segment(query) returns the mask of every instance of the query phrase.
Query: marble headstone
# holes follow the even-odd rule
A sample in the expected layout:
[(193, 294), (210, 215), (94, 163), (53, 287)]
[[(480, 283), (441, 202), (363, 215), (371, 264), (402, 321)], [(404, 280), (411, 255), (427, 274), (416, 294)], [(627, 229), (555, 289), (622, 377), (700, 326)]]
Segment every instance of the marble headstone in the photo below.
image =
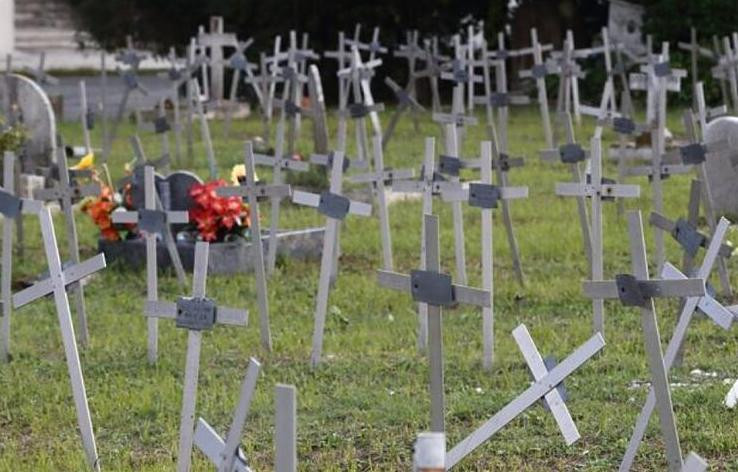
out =
[(734, 159), (738, 161), (738, 137), (738, 117), (720, 117), (707, 124), (704, 134), (704, 140), (708, 143), (723, 139), (729, 139), (731, 143), (731, 150), (725, 153), (721, 153), (709, 156), (706, 161), (707, 179), (712, 193), (714, 209), (717, 217), (724, 216), (734, 221), (738, 215), (738, 169), (731, 163)]

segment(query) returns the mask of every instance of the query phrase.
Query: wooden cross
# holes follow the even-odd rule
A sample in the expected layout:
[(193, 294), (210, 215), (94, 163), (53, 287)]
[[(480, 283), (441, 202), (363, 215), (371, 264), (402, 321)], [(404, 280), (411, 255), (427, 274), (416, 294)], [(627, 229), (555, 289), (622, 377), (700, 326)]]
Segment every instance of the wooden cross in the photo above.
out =
[[(440, 194), (443, 189), (453, 184), (444, 180), (440, 180), (440, 175), (435, 172), (435, 138), (426, 136), (424, 150), (424, 162), (418, 179), (406, 180), (400, 180), (393, 183), (394, 190), (410, 193), (422, 193), (422, 201), (421, 236), (420, 269), (425, 270), (427, 266), (426, 258), (427, 254), (425, 236), (425, 215), (433, 214), (433, 197)], [(427, 323), (428, 315), (428, 305), (421, 302), (418, 305), (418, 329), (417, 344), (420, 351), (426, 350), (427, 345), (428, 327)]]
[[(45, 202), (58, 200), (65, 218), (69, 256), (73, 264), (78, 264), (80, 260), (78, 235), (74, 216), (73, 203), (81, 198), (100, 194), (100, 184), (96, 182), (83, 185), (76, 185), (70, 182), (65, 152), (65, 147), (61, 141), (57, 148), (57, 164), (59, 168), (59, 182), (56, 182), (52, 188), (38, 189), (34, 190), (34, 198)], [(71, 288), (75, 298), (75, 306), (79, 324), (80, 342), (82, 346), (87, 346), (89, 339), (83, 289), (80, 284), (73, 284)]]
[(338, 243), (338, 231), (339, 225), (349, 214), (367, 217), (371, 215), (371, 205), (364, 203), (352, 201), (342, 195), (343, 166), (344, 156), (342, 152), (334, 152), (330, 178), (330, 189), (319, 194), (297, 191), (293, 192), (292, 201), (296, 204), (315, 208), (326, 217), (326, 228), (324, 236), (319, 283), (316, 301), (315, 321), (311, 357), (311, 366), (315, 367), (320, 363), (323, 343), (323, 338), (331, 276), (333, 271), (335, 248)]
[(217, 188), (216, 192), (219, 196), (226, 197), (238, 196), (246, 197), (251, 213), (252, 252), (254, 259), (258, 302), (259, 306), (261, 339), (262, 345), (266, 350), (271, 351), (272, 346), (269, 315), (269, 307), (264, 256), (260, 224), (259, 198), (268, 198), (279, 201), (290, 196), (292, 188), (288, 185), (268, 185), (257, 183), (255, 176), (255, 167), (252, 141), (246, 141), (245, 146), (244, 161), (246, 177), (245, 182), (238, 186)]
[(482, 226), (482, 268), (483, 288), (489, 291), (490, 297), (490, 307), (483, 306), (483, 365), (486, 370), (491, 369), (494, 359), (494, 306), (493, 301), (494, 295), (493, 272), (493, 235), (492, 210), (498, 207), (498, 202), (513, 199), (524, 198), (528, 197), (528, 187), (497, 186), (493, 184), (492, 172), (493, 166), (493, 155), (498, 153), (493, 141), (482, 141), (481, 146), (481, 183), (471, 183), (467, 186), (457, 182), (445, 187), (441, 192), (442, 199), (446, 201), (463, 201), (481, 210)]
[[(567, 134), (567, 143), (557, 148), (541, 150), (541, 158), (546, 161), (554, 161), (558, 159), (569, 167), (572, 178), (572, 183), (579, 184), (583, 182), (580, 165), (580, 162), (587, 160), (589, 152), (584, 149), (576, 142), (570, 113), (565, 113), (563, 120), (565, 122)], [(586, 197), (582, 195), (577, 197), (577, 204), (585, 254), (590, 266), (592, 265), (592, 239), (589, 218), (587, 212)]]
[[(412, 101), (417, 101), (417, 87), (418, 75), (417, 64), (419, 60), (423, 60), (424, 51), (419, 45), (419, 33), (416, 29), (412, 31), (406, 31), (406, 43), (398, 45), (397, 49), (393, 51), (394, 58), (405, 58), (408, 65), (408, 79), (404, 89), (397, 86), (397, 90), (403, 90)], [(413, 119), (414, 129), (416, 133), (419, 131), (418, 111), (422, 111), (412, 105), (409, 110)], [(397, 92), (387, 81), (392, 79), (386, 78), (385, 83), (392, 88), (401, 105), (402, 104), (404, 95), (400, 96)], [(390, 134), (390, 126), (384, 134)], [(434, 103), (434, 111), (438, 111), (437, 110)], [(389, 138), (385, 138), (385, 142), (389, 140)]]
[(546, 365), (525, 325), (521, 324), (513, 332), (513, 336), (534, 378), (534, 383), (449, 451), (446, 456), (446, 466), (449, 471), (468, 455), (487, 441), (515, 418), (540, 400), (545, 400), (568, 446), (580, 439), (578, 430), (557, 387), (570, 375), (605, 347), (605, 341), (600, 333), (595, 334), (560, 363), (552, 367)]
[(411, 92), (407, 87), (403, 89), (393, 80), (389, 77), (385, 77), (384, 83), (391, 89), (397, 100), (398, 104), (384, 133), (382, 144), (383, 150), (387, 145), (393, 134), (400, 117), (405, 111), (410, 111), (415, 118), (417, 112), (426, 112), (425, 108), (419, 104)]
[(224, 33), (224, 23), (222, 17), (210, 17), (210, 31), (207, 33), (201, 29), (198, 34), (197, 40), (200, 47), (209, 50), (210, 55), (211, 75), (211, 91), (210, 98), (219, 103), (224, 99), (224, 72), (223, 68), (224, 62), (224, 48), (229, 47), (238, 47), (238, 41), (236, 35), (232, 33)]
[(0, 214), (2, 214), (3, 235), (2, 244), (2, 269), (0, 285), (2, 304), (2, 326), (0, 330), (0, 362), (6, 363), (10, 360), (11, 343), (10, 339), (12, 308), (12, 276), (13, 242), (13, 230), (16, 220), (22, 217), (23, 213), (37, 214), (43, 206), (37, 201), (19, 198), (15, 196), (15, 154), (5, 150), (3, 162), (3, 187), (0, 191)]
[[(347, 40), (343, 31), (339, 31), (338, 36), (338, 46), (336, 50), (324, 52), (324, 57), (337, 60), (337, 69), (342, 70), (349, 66), (351, 59), (351, 52), (346, 47), (346, 42)], [(348, 98), (349, 76), (338, 76), (338, 103), (347, 103)]]
[[(258, 154), (254, 154), (254, 164), (272, 167), (273, 185), (279, 186), (284, 184), (284, 171), (288, 170), (300, 172), (305, 172), (309, 170), (309, 163), (293, 159), (291, 155), (285, 155), (283, 151), (283, 132), (284, 127), (282, 122), (278, 125), (275, 152), (273, 156)], [(266, 267), (269, 275), (273, 274), (276, 264), (277, 245), (278, 245), (277, 235), (279, 227), (280, 210), (282, 198), (275, 195), (271, 195), (270, 200), (271, 204), (269, 238)]]
[[(664, 356), (664, 365), (667, 372), (671, 369), (672, 365), (680, 363), (679, 354), (696, 308), (704, 313), (723, 329), (730, 329), (735, 315), (707, 293), (704, 296), (688, 297), (682, 307), (677, 324)], [(656, 398), (653, 388), (650, 388), (645, 405), (638, 417), (619, 470), (624, 472), (631, 469), (638, 449), (643, 439), (651, 416), (656, 404)], [(702, 263), (695, 276), (707, 280), (722, 249), (722, 243), (729, 228), (730, 222), (722, 217), (717, 225), (715, 237), (710, 243)], [(687, 277), (675, 267), (667, 262), (662, 271), (662, 278), (669, 280), (682, 280)]]
[[(189, 223), (189, 216), (187, 212), (176, 211), (164, 211), (161, 207), (155, 187), (155, 181), (154, 168), (150, 166), (145, 166), (143, 183), (145, 198), (145, 208), (134, 211), (123, 211), (113, 212), (112, 217), (113, 223), (130, 223), (137, 224), (146, 241), (147, 295), (147, 300), (158, 300), (157, 237), (160, 235), (169, 242), (165, 235), (169, 228), (169, 224)], [(149, 364), (156, 363), (158, 355), (158, 319), (150, 316), (147, 321), (148, 329), (148, 338), (147, 347)], [(174, 246), (174, 253), (178, 254), (176, 246)]]
[(177, 472), (188, 472), (190, 468), (194, 426), (201, 343), (203, 331), (212, 329), (217, 324), (244, 326), (248, 320), (248, 311), (244, 310), (217, 306), (213, 300), (206, 297), (206, 282), (208, 266), (209, 243), (198, 241), (195, 247), (192, 297), (179, 297), (176, 302), (170, 302), (155, 300), (146, 300), (145, 316), (176, 320), (176, 326), (188, 330), (188, 343), (185, 368), (180, 428), (180, 434), (177, 467)]
[[(240, 447), (241, 439), (261, 368), (261, 364), (255, 358), (250, 358), (231, 425), (225, 440), (201, 417), (198, 420), (194, 436), (194, 444), (216, 467), (219, 472), (252, 472), (245, 455)], [(294, 471), (294, 468), (284, 468), (282, 462), (284, 458), (279, 457), (280, 453), (288, 455), (295, 450), (295, 434), (284, 436), (292, 425), (296, 425), (296, 415), (295, 402), (296, 390), (294, 386), (290, 385), (277, 384), (275, 389), (278, 403), (276, 411), (277, 426), (282, 419), (288, 428), (275, 428), (275, 443), (277, 451), (276, 471)]]
[[(572, 112), (577, 123), (581, 124), (581, 119), (579, 99), (578, 79), (584, 77), (584, 73), (576, 62), (576, 54), (573, 33), (570, 29), (566, 31), (566, 36), (562, 50), (559, 54), (552, 54), (552, 59), (557, 63), (556, 68), (559, 79), (559, 87), (557, 99), (557, 117), (561, 118), (563, 112)], [(585, 57), (591, 54), (588, 50)]]
[(100, 467), (85, 386), (80, 362), (66, 289), (68, 285), (78, 283), (84, 278), (106, 267), (104, 254), (100, 254), (81, 263), (77, 263), (65, 269), (62, 268), (50, 208), (44, 207), (38, 211), (44, 248), (49, 270), (49, 278), (44, 279), (13, 295), (13, 307), (16, 309), (49, 294), (53, 294), (54, 301), (60, 326), (72, 391), (77, 413), (78, 424), (89, 468), (99, 472)]
[[(690, 29), (690, 43), (680, 42), (677, 43), (677, 47), (681, 50), (689, 52), (691, 61), (690, 77), (693, 91), (696, 90), (697, 84), (699, 82), (698, 69), (698, 61), (700, 57), (703, 57), (711, 60), (715, 60), (715, 56), (714, 51), (700, 46), (697, 37), (697, 32), (696, 28), (692, 26)], [(693, 96), (693, 107), (697, 109), (697, 98)]]
[(538, 100), (543, 124), (545, 141), (547, 148), (554, 148), (554, 143), (549, 113), (545, 76), (557, 73), (550, 63), (544, 63), (542, 53), (542, 48), (538, 40), (537, 31), (534, 27), (531, 30), (531, 39), (533, 52), (534, 66), (529, 70), (520, 71), (519, 76), (522, 78), (533, 78), (536, 82), (538, 94)]
[[(592, 280), (603, 280), (603, 253), (602, 202), (619, 198), (637, 198), (640, 194), (640, 187), (636, 185), (620, 185), (602, 176), (601, 138), (598, 132), (591, 140), (590, 152), (591, 158), (591, 171), (586, 182), (556, 183), (556, 195), (589, 198), (591, 203), (591, 273)], [(604, 336), (604, 305), (602, 299), (593, 299), (593, 309), (594, 317), (593, 322), (594, 332), (601, 332)]]
[(438, 52), (438, 37), (424, 40), (422, 59), (425, 63), (425, 68), (416, 72), (415, 75), (416, 79), (428, 78), (432, 96), (432, 109), (433, 113), (441, 113), (441, 104), (439, 88), (439, 81), (441, 73), (441, 62), (447, 59)]
[[(224, 127), (225, 139), (229, 140), (233, 112), (236, 107), (238, 86), (242, 78), (241, 74), (243, 74), (247, 82), (251, 82), (254, 78), (254, 69), (256, 69), (256, 65), (249, 62), (244, 52), (253, 44), (253, 38), (250, 38), (245, 41), (238, 41), (234, 51), (229, 57), (225, 59), (225, 63), (229, 68), (233, 70), (233, 76), (231, 80), (231, 87), (229, 92), (228, 105), (226, 109), (225, 123)], [(255, 93), (259, 102), (262, 102), (261, 90), (257, 87), (252, 87)]]
[(370, 173), (355, 175), (350, 178), (350, 181), (354, 183), (366, 183), (370, 184), (377, 201), (383, 256), (383, 266), (385, 270), (393, 270), (394, 264), (393, 265), (392, 245), (388, 206), (386, 196), (386, 184), (392, 185), (394, 181), (413, 178), (415, 172), (411, 169), (385, 169), (382, 146), (382, 136), (375, 136), (373, 139), (374, 163), (374, 171)]
[[(717, 66), (713, 67), (711, 71), (714, 77), (723, 78), (727, 77), (730, 89), (731, 105), (734, 114), (738, 109), (738, 77), (736, 71), (736, 67), (738, 64), (738, 57), (735, 48), (738, 44), (731, 45), (730, 37), (723, 37), (723, 55), (719, 57)], [(725, 102), (728, 102), (727, 97)]]
[(442, 307), (450, 307), (462, 304), (484, 307), (491, 307), (491, 295), (489, 291), (469, 287), (452, 283), (451, 276), (441, 272), (440, 259), (438, 217), (431, 215), (424, 215), (425, 224), (424, 231), (426, 265), (425, 269), (413, 271), (408, 275), (387, 271), (378, 270), (378, 281), (381, 287), (410, 293), (415, 301), (427, 305), (429, 341), (429, 354), (430, 374), (429, 381), (431, 401), (431, 432), (444, 432), (444, 388), (442, 322)]
[(682, 466), (682, 456), (677, 429), (675, 422), (668, 377), (661, 348), (661, 343), (655, 308), (653, 301), (653, 297), (700, 297), (705, 295), (705, 278), (693, 278), (677, 280), (650, 279), (642, 227), (641, 215), (639, 211), (631, 211), (627, 213), (630, 238), (631, 261), (633, 274), (618, 275), (614, 281), (585, 281), (583, 285), (585, 295), (591, 298), (618, 298), (624, 306), (640, 307), (641, 313), (641, 321), (646, 353), (658, 410), (662, 435), (666, 446), (666, 453), (670, 471), (680, 471)]

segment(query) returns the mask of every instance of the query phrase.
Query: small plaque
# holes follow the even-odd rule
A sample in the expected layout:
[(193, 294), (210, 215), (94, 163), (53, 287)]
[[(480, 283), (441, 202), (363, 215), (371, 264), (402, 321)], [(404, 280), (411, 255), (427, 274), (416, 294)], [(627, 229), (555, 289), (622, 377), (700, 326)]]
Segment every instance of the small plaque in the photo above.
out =
[(301, 108), (294, 103), (294, 102), (290, 100), (286, 100), (284, 104), (285, 114), (291, 117), (295, 116), (300, 113), (301, 113)]
[(140, 230), (150, 234), (156, 233), (160, 233), (164, 230), (166, 222), (166, 215), (164, 211), (158, 210), (138, 209), (139, 221), (138, 225)]
[(490, 95), (490, 103), (493, 108), (498, 108), (507, 107), (509, 104), (509, 94), (507, 93), (495, 92)]
[(439, 165), (439, 171), (447, 175), (454, 176), (458, 176), (461, 168), (463, 167), (463, 163), (459, 158), (451, 156), (441, 155)]
[(469, 205), (475, 207), (486, 209), (490, 209), (497, 208), (499, 199), (501, 198), (500, 188), (494, 185), (477, 183), (469, 183)]
[(707, 150), (706, 150), (705, 146), (700, 143), (693, 143), (688, 145), (680, 147), (680, 153), (683, 163), (687, 165), (694, 165), (703, 163), (706, 159)]
[(349, 211), (350, 205), (350, 200), (346, 197), (327, 191), (321, 192), (318, 211), (328, 217), (339, 220), (344, 220)]
[(667, 77), (671, 75), (671, 68), (669, 62), (661, 62), (663, 63), (658, 63), (653, 66), (655, 75), (660, 78), (663, 77)]
[(613, 120), (613, 128), (615, 132), (620, 134), (627, 135), (631, 135), (635, 133), (636, 129), (636, 125), (634, 121), (628, 118), (622, 117), (614, 117)]
[(419, 270), (413, 270), (411, 273), (411, 290), (412, 296), (415, 301), (435, 306), (452, 306), (456, 304), (454, 290), (452, 284), (452, 280), (450, 275), (431, 271)]
[(532, 67), (531, 72), (532, 77), (536, 79), (540, 79), (544, 78), (547, 74), (548, 72), (547, 68), (545, 64), (537, 64)]
[(370, 109), (365, 105), (361, 103), (352, 103), (348, 107), (349, 114), (351, 118), (356, 119), (362, 118), (368, 115)]
[(22, 200), (14, 195), (10, 193), (0, 189), (0, 213), (6, 217), (13, 219), (17, 217), (21, 212), (22, 204)]
[(181, 297), (176, 300), (177, 313), (176, 314), (176, 327), (199, 331), (212, 329), (216, 321), (217, 313), (217, 308), (214, 301), (207, 298)]
[(579, 144), (573, 143), (563, 145), (559, 149), (560, 157), (562, 162), (572, 164), (580, 162), (585, 160), (586, 156), (583, 148)]
[(167, 132), (172, 129), (165, 116), (155, 118), (154, 123), (155, 134), (162, 134)]
[(700, 248), (704, 246), (706, 242), (706, 237), (697, 231), (696, 227), (683, 218), (681, 218), (676, 221), (672, 235), (689, 256), (694, 256)]
[(615, 282), (617, 287), (619, 299), (624, 306), (630, 306), (645, 307), (649, 299), (649, 297), (641, 290), (641, 286), (638, 280), (633, 275), (627, 274), (620, 274), (615, 276)]

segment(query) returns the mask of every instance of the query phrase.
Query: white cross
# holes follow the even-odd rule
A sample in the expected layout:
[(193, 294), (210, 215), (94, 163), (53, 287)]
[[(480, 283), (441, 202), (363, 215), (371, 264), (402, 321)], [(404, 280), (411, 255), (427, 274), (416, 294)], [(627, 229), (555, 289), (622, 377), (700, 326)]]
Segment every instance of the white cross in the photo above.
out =
[(78, 424), (89, 467), (98, 472), (100, 467), (85, 386), (80, 362), (66, 289), (68, 285), (76, 283), (95, 272), (106, 267), (105, 256), (101, 254), (63, 270), (60, 258), (50, 210), (45, 207), (39, 210), (40, 224), (45, 252), (50, 276), (13, 295), (13, 305), (16, 309), (48, 294), (53, 294), (63, 342), (72, 391), (77, 413)]
[(384, 83), (391, 89), (397, 100), (398, 104), (383, 135), (382, 144), (383, 149), (386, 148), (387, 144), (391, 138), (402, 114), (406, 111), (410, 111), (415, 118), (417, 112), (426, 112), (425, 108), (418, 102), (409, 89), (408, 86), (403, 89), (393, 80), (389, 77), (385, 77)]
[(550, 75), (556, 72), (549, 64), (544, 63), (542, 54), (543, 54), (541, 45), (538, 41), (537, 30), (532, 27), (531, 32), (532, 52), (534, 60), (534, 65), (532, 69), (525, 71), (520, 71), (519, 76), (522, 78), (533, 78), (536, 82), (538, 93), (538, 100), (543, 124), (545, 141), (547, 148), (553, 148), (554, 144), (549, 113), (547, 92), (545, 79), (546, 75)]
[(315, 321), (311, 357), (311, 366), (316, 367), (321, 360), (324, 330), (331, 276), (333, 271), (335, 248), (338, 243), (338, 230), (340, 222), (349, 214), (367, 217), (371, 215), (371, 205), (364, 203), (352, 201), (342, 195), (343, 166), (344, 156), (342, 152), (334, 152), (330, 177), (330, 189), (319, 195), (301, 191), (293, 191), (292, 202), (300, 205), (313, 207), (326, 216), (326, 228), (324, 236), (319, 283), (316, 301)]
[(427, 305), (428, 321), (430, 378), (429, 382), (431, 401), (431, 432), (441, 432), (445, 431), (444, 420), (444, 380), (442, 326), (442, 308), (462, 304), (484, 307), (491, 307), (491, 295), (489, 291), (469, 287), (452, 283), (451, 276), (441, 272), (440, 259), (438, 217), (431, 215), (424, 215), (425, 265), (425, 269), (417, 270), (408, 275), (382, 270), (378, 271), (378, 281), (381, 287), (410, 293), (415, 301)]
[(605, 341), (598, 332), (560, 363), (549, 370), (545, 365), (525, 325), (521, 324), (513, 331), (513, 335), (535, 379), (534, 383), (449, 451), (446, 458), (446, 467), (450, 470), (514, 419), (544, 397), (568, 446), (580, 438), (579, 433), (566, 406), (557, 390), (557, 386), (576, 370), (605, 347)]
[(255, 265), (258, 305), (259, 303), (261, 340), (263, 347), (270, 352), (272, 347), (269, 314), (269, 308), (265, 265), (260, 223), (259, 198), (282, 199), (290, 196), (291, 190), (290, 185), (265, 185), (256, 182), (253, 148), (252, 141), (246, 141), (244, 155), (246, 182), (239, 186), (218, 188), (216, 192), (219, 196), (226, 197), (238, 196), (247, 198), (251, 213), (252, 253), (254, 257)]

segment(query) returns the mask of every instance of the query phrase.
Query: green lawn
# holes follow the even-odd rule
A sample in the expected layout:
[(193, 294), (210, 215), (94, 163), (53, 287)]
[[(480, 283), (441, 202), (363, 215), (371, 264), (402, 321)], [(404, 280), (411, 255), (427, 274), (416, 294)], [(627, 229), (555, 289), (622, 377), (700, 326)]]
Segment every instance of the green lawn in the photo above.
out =
[[(308, 365), (319, 264), (284, 261), (269, 283), (274, 352), (261, 350), (253, 276), (209, 277), (208, 294), (224, 305), (249, 307), (252, 321), (247, 328), (219, 327), (204, 335), (197, 409), (220, 432), (227, 430), (249, 356), (255, 356), (264, 366), (242, 444), (256, 470), (271, 469), (275, 382), (297, 385), (300, 470), (409, 470), (415, 434), (429, 427), (426, 359), (416, 351), (416, 311), (410, 296), (379, 288), (375, 279), (381, 256), (377, 219), (349, 218), (342, 236), (341, 273), (329, 302), (323, 365), (312, 371)], [(527, 279), (525, 288), (516, 284), (504, 230), (495, 217), (495, 314), (496, 360), (492, 372), (481, 369), (481, 310), (463, 307), (446, 313), (444, 328), (448, 443), (452, 446), (530, 385), (528, 370), (510, 334), (519, 323), (525, 323), (541, 352), (563, 358), (591, 336), (591, 303), (582, 296), (580, 284), (587, 272), (574, 200), (554, 196), (554, 184), (570, 177), (563, 165), (543, 163), (536, 156), (543, 143), (537, 109), (514, 109), (510, 125), (510, 150), (527, 157), (526, 166), (511, 173), (511, 184), (529, 186), (530, 198), (512, 203), (512, 212)], [(176, 457), (186, 334), (169, 322), (160, 322), (160, 358), (155, 367), (146, 362), (146, 322), (141, 310), (145, 296), (145, 274), (112, 265), (86, 287), (91, 346), (80, 353), (102, 466), (107, 470), (171, 471)], [(539, 404), (525, 412), (461, 464), (459, 470), (615, 470), (647, 393), (648, 372), (638, 311), (606, 302), (606, 349), (567, 380), (569, 406), (583, 439), (567, 448), (551, 416)], [(53, 303), (46, 298), (16, 312), (13, 321), (13, 361), (0, 367), (0, 470), (83, 470), (85, 465)], [(689, 333), (683, 367), (672, 372), (672, 381), (691, 385), (672, 389), (683, 451), (697, 451), (717, 470), (738, 470), (738, 415), (721, 404), (728, 387), (723, 380), (738, 378), (736, 335), (724, 332), (703, 317), (696, 317)], [(421, 208), (419, 200), (392, 205), (391, 216), (396, 268), (404, 272), (418, 266)], [(417, 135), (409, 120), (402, 122), (385, 155), (386, 165), (420, 167), (424, 135), (441, 136), (437, 125), (425, 118)], [(617, 217), (614, 204), (604, 210), (606, 275), (630, 271), (625, 219)], [(46, 268), (37, 225), (29, 219), (26, 256), (15, 261), (15, 279), (18, 286)], [(480, 217), (476, 209), (465, 209), (467, 259), (471, 285), (480, 285)], [(654, 417), (636, 464), (638, 470), (665, 470), (663, 446)], [(665, 182), (666, 212), (673, 217), (686, 213), (690, 176), (676, 176)], [(212, 125), (220, 169), (226, 178), (231, 165), (242, 162), (242, 143), (235, 139), (225, 143), (220, 125)], [(442, 265), (453, 271), (453, 237), (449, 206), (437, 200), (435, 209), (441, 220)], [(288, 207), (283, 215), (285, 226), (298, 228), (323, 223), (316, 211)], [(111, 158), (111, 172), (118, 178), (132, 155), (124, 138), (134, 130), (126, 124)], [(96, 254), (97, 230), (86, 215), (77, 215), (84, 258)], [(678, 302), (656, 301), (663, 339), (670, 337)], [(256, 117), (234, 124), (238, 140), (260, 133), (260, 121)], [(171, 273), (160, 278), (160, 299), (172, 299), (181, 293)], [(477, 154), (483, 128), (469, 130), (464, 154)], [(644, 177), (641, 198), (625, 205), (648, 212), (650, 192)], [(207, 169), (203, 148), (198, 141), (193, 169), (204, 177)], [(60, 126), (68, 142), (80, 143), (80, 129), (75, 123)], [(678, 263), (682, 257), (674, 241), (667, 237), (669, 259)], [(194, 453), (193, 470), (212, 470), (198, 451)], [(300, 151), (310, 153), (309, 122), (305, 122)], [(66, 249), (61, 214), (55, 216), (60, 247)], [(151, 156), (160, 148), (157, 137), (143, 139)], [(585, 144), (593, 131), (590, 122), (576, 132)], [(689, 375), (694, 368), (717, 373), (707, 380)], [(682, 132), (676, 109), (670, 118), (671, 130)], [(607, 175), (615, 176), (615, 166), (608, 161)]]

